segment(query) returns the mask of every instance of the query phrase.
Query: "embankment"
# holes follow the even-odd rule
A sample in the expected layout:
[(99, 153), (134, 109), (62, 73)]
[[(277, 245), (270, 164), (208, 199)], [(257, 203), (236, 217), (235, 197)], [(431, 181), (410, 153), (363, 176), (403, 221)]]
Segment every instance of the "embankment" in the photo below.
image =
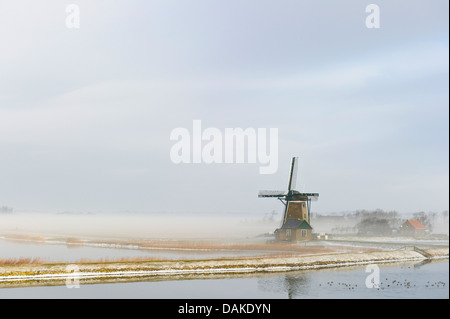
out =
[(176, 261), (109, 262), (65, 264), (64, 263), (52, 264), (0, 266), (0, 287), (18, 287), (52, 285), (78, 284), (125, 281), (178, 279), (185, 278), (206, 277), (221, 274), (229, 275), (262, 272), (271, 272), (362, 265), (372, 263), (384, 263), (429, 260), (448, 258), (449, 254), (449, 248), (420, 250), (408, 249), (359, 253), (342, 253), (281, 257), (262, 257), (227, 259), (190, 260)]

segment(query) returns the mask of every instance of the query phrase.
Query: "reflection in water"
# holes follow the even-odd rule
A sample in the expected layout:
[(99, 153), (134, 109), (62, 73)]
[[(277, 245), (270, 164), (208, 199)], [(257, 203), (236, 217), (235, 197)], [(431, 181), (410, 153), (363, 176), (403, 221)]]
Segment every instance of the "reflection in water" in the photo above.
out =
[(307, 277), (303, 275), (297, 274), (299, 275), (286, 275), (285, 278), (284, 283), (287, 294), (288, 299), (292, 299), (294, 295), (294, 294), (298, 293), (302, 294), (306, 293), (304, 291), (306, 287)]
[(277, 294), (281, 294), (288, 299), (292, 299), (299, 295), (307, 295), (308, 283), (308, 277), (305, 273), (301, 272), (292, 272), (284, 274), (269, 276), (262, 277), (258, 279), (258, 288), (261, 290), (271, 292), (276, 292)]
[(419, 269), (419, 268), (432, 262), (431, 260), (427, 259), (422, 261), (421, 261), (414, 264), (413, 267), (417, 269)]

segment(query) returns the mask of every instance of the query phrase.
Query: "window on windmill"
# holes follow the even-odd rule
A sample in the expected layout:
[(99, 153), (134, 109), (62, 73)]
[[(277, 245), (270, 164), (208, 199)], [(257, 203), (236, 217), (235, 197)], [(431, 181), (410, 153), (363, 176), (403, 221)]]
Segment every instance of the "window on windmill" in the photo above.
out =
[(306, 237), (307, 235), (307, 234), (306, 230), (302, 230), (301, 235), (302, 233), (302, 237)]

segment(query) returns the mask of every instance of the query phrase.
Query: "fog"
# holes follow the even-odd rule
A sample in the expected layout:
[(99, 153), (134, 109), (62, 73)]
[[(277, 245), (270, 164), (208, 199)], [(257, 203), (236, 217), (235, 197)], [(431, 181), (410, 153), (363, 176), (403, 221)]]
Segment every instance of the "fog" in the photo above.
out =
[[(238, 213), (224, 215), (206, 214), (182, 214), (168, 213), (154, 214), (132, 213), (97, 214), (89, 213), (48, 213), (26, 212), (0, 214), (0, 234), (15, 234), (32, 235), (42, 237), (74, 237), (114, 239), (176, 240), (259, 240), (271, 240), (270, 235), (280, 226), (281, 214), (274, 212), (259, 215)], [(313, 213), (311, 221), (313, 232), (340, 235), (353, 235), (361, 233), (361, 222), (370, 219), (385, 221), (387, 225), (394, 230), (398, 230), (402, 223), (409, 219), (419, 219), (429, 230), (428, 236), (438, 234), (449, 235), (449, 219), (448, 212), (432, 213), (399, 214), (395, 212), (385, 212), (381, 210), (346, 213), (322, 214)], [(394, 236), (395, 232), (389, 235)]]
[(0, 233), (13, 233), (43, 236), (112, 238), (119, 238), (160, 239), (166, 240), (189, 239), (199, 240), (206, 239), (248, 239), (255, 238), (266, 233), (273, 232), (279, 224), (278, 220), (267, 218), (256, 218), (248, 215), (240, 216), (235, 214), (227, 216), (200, 214), (185, 215), (167, 214), (152, 215), (138, 214), (54, 214), (45, 213), (19, 213), (15, 214), (0, 214)]
[[(328, 214), (312, 214), (312, 224), (314, 231), (332, 234), (341, 235), (358, 234), (364, 236), (366, 235), (384, 237), (390, 237), (400, 235), (400, 229), (402, 224), (407, 220), (418, 220), (426, 227), (428, 239), (438, 235), (449, 236), (449, 216), (448, 211), (443, 211), (438, 213), (434, 212), (420, 212), (405, 214), (401, 214), (395, 211), (385, 211), (379, 209), (375, 210), (363, 210), (352, 212)], [(371, 227), (370, 232), (367, 228), (367, 226)]]

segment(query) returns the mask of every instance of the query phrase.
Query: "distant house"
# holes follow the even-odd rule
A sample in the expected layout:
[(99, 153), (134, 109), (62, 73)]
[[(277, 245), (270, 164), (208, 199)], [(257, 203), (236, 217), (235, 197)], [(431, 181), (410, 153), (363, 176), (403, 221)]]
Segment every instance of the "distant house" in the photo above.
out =
[(419, 237), (423, 236), (425, 235), (427, 230), (426, 228), (420, 221), (416, 220), (407, 220), (407, 221), (403, 223), (400, 229), (401, 234), (408, 236)]
[(311, 238), (312, 228), (306, 220), (288, 219), (283, 225), (283, 226), (275, 231), (275, 236), (277, 241), (295, 241), (308, 240)]

